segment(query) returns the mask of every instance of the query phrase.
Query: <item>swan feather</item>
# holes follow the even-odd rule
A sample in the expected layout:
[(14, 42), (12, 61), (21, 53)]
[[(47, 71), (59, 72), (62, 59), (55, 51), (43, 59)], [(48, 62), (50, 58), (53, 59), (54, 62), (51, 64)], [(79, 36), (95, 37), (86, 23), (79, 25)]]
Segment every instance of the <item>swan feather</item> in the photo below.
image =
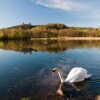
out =
[(88, 78), (91, 77), (91, 74), (88, 75), (87, 72), (87, 70), (81, 67), (74, 67), (70, 72), (65, 80), (65, 82), (70, 82), (70, 83), (83, 81)]

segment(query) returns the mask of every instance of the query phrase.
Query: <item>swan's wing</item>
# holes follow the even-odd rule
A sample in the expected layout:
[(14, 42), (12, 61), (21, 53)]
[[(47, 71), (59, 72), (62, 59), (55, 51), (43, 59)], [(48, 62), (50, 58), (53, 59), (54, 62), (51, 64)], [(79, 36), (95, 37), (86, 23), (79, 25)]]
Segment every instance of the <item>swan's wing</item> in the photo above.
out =
[(87, 70), (84, 70), (86, 69), (79, 67), (75, 67), (77, 68), (73, 68), (68, 75), (68, 76), (65, 81), (66, 83), (66, 81), (71, 82), (79, 82), (84, 80), (86, 75), (87, 75)]
[(65, 82), (71, 82), (69, 83), (77, 82), (84, 81), (85, 77), (85, 75), (83, 73), (79, 74), (81, 73), (77, 73), (75, 74), (74, 75), (74, 76), (68, 79), (66, 78)]
[(80, 73), (87, 75), (87, 70), (81, 67), (76, 67), (72, 69), (69, 73), (67, 77), (67, 79), (69, 79), (74, 76), (78, 73), (82, 74)]
[(73, 68), (69, 73), (66, 79), (65, 78), (65, 82), (70, 82), (77, 73), (77, 68)]
[(71, 79), (77, 72), (77, 68), (73, 68), (69, 73), (67, 77), (67, 80)]

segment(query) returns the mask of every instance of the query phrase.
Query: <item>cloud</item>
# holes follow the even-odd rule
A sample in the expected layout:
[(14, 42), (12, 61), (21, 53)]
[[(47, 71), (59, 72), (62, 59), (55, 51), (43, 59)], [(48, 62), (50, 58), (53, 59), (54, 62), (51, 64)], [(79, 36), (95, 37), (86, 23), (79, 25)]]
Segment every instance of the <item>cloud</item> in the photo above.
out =
[(78, 11), (83, 10), (84, 10), (89, 6), (85, 6), (87, 5), (82, 3), (75, 1), (77, 0), (30, 0), (33, 1), (37, 4), (39, 4), (49, 8), (59, 9), (67, 11), (70, 10), (80, 10)]
[[(68, 15), (69, 16), (65, 19), (69, 18), (69, 20), (75, 20), (74, 19), (77, 21), (75, 24), (80, 25), (82, 24), (85, 26), (85, 24), (88, 25), (90, 24), (91, 25), (96, 26), (100, 25), (99, 23), (100, 17), (100, 8), (99, 4), (100, 6), (100, 1), (98, 0), (31, 0), (31, 1), (36, 3), (37, 4), (44, 6), (48, 8), (56, 9), (66, 11), (62, 14), (64, 14), (64, 16), (66, 16), (66, 12), (69, 12), (67, 13)], [(74, 18), (72, 19), (70, 17), (70, 16)], [(82, 23), (86, 23), (84, 24)]]
[(97, 1), (91, 0), (83, 0), (85, 1), (79, 0), (29, 0), (36, 3), (37, 4), (39, 4), (49, 8), (62, 10), (65, 11), (70, 11), (70, 13), (74, 16), (79, 17), (77, 18), (92, 19), (100, 19), (100, 9), (99, 11), (100, 6), (98, 5), (100, 5), (100, 1), (95, 0)]

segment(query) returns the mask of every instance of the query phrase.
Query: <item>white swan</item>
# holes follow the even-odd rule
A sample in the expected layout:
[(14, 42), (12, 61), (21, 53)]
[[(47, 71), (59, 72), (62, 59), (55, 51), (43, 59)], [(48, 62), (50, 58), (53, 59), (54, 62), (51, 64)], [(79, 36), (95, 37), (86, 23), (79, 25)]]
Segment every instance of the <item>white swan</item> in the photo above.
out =
[(81, 67), (74, 67), (69, 73), (66, 79), (64, 79), (59, 69), (58, 68), (54, 68), (53, 71), (52, 75), (56, 72), (57, 72), (62, 83), (64, 82), (68, 82), (71, 83), (84, 81), (84, 80), (89, 78), (93, 75), (91, 74), (87, 74), (87, 70)]

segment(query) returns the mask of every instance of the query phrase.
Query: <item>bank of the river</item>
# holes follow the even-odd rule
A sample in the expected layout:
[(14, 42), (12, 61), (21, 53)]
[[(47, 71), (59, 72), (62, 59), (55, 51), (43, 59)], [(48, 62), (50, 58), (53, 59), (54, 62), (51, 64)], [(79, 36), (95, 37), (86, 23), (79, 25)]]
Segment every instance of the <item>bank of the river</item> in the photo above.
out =
[(100, 40), (100, 37), (63, 37), (61, 38), (31, 38), (31, 40)]

